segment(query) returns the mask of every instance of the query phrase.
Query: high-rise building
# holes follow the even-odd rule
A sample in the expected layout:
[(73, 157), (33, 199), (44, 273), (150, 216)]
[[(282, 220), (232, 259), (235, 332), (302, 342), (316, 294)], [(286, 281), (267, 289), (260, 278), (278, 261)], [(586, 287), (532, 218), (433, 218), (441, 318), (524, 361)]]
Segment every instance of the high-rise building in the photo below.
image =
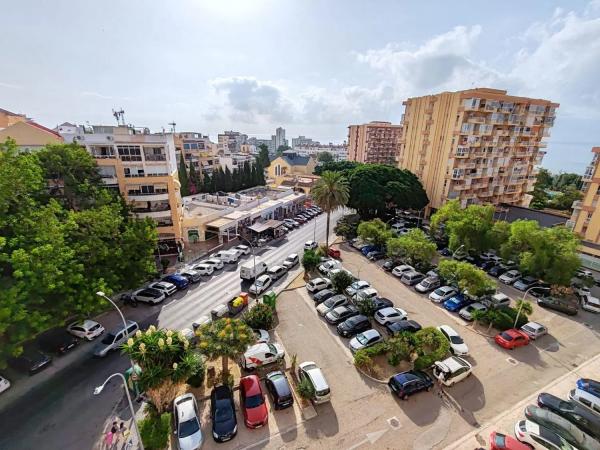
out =
[(247, 143), (248, 136), (239, 132), (233, 131), (225, 131), (224, 133), (218, 134), (218, 153), (223, 154), (239, 153), (241, 149), (241, 145)]
[(288, 142), (285, 137), (285, 131), (282, 127), (278, 127), (276, 130), (276, 134), (272, 136), (273, 146), (276, 152), (280, 146), (287, 146)]
[(600, 210), (597, 206), (600, 196), (600, 147), (593, 147), (592, 151), (594, 155), (591, 162), (582, 177), (582, 191), (584, 195), (583, 199), (573, 203), (573, 212), (571, 218), (566, 225), (582, 236), (582, 245), (579, 251), (596, 257), (600, 257)]
[(395, 125), (388, 122), (374, 121), (369, 123), (360, 125), (350, 125), (348, 137), (348, 160), (366, 163), (376, 163), (396, 165), (400, 151), (402, 134), (402, 125)]
[(247, 144), (254, 145), (258, 150), (256, 151), (260, 151), (259, 147), (262, 145), (266, 145), (270, 154), (274, 154), (276, 150), (273, 146), (274, 146), (274, 140), (270, 139), (259, 139), (255, 137), (252, 137), (247, 140)]
[(510, 96), (504, 90), (478, 88), (455, 92), (448, 92), (409, 99), (404, 102), (405, 110), (402, 121), (403, 130), (402, 146), (398, 162), (398, 167), (408, 169), (419, 177), (430, 199), (429, 207), (437, 209), (448, 200), (459, 199), (463, 207), (473, 203), (509, 204), (528, 206), (538, 170), (536, 166), (541, 163), (546, 145), (544, 141), (554, 123), (557, 104), (547, 100)]
[(162, 133), (152, 134), (148, 128), (136, 128), (129, 126), (99, 126), (63, 124), (56, 129), (67, 143), (75, 142), (84, 147), (96, 159), (102, 179), (107, 186), (119, 190), (125, 199), (132, 207), (133, 212), (140, 217), (150, 217), (156, 222), (160, 240), (178, 242), (181, 238), (182, 203), (178, 177), (174, 135)]
[(321, 144), (317, 141), (312, 141), (314, 140), (310, 138), (306, 138), (305, 136), (299, 136), (296, 138), (292, 138), (292, 149), (295, 149), (296, 147), (303, 146), (309, 146)]

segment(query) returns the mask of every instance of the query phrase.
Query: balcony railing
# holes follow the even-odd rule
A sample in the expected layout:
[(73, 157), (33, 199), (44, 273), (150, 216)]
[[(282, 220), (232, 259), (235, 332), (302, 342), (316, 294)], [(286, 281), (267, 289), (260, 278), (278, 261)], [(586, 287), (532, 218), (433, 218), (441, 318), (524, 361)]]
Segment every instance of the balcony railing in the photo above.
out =
[(116, 155), (113, 153), (96, 153), (92, 152), (92, 156), (97, 159), (116, 159)]
[(166, 161), (166, 155), (164, 154), (145, 154), (145, 160), (148, 161)]
[(152, 192), (144, 192), (140, 190), (128, 190), (128, 195), (135, 196), (148, 196), (164, 194), (168, 194), (168, 189), (156, 189)]
[(164, 172), (166, 173), (142, 173), (144, 174), (136, 173), (125, 173), (125, 177), (129, 178), (144, 177), (157, 177), (168, 176), (168, 173)]
[(146, 208), (142, 207), (136, 207), (132, 208), (133, 212), (138, 213), (153, 212), (157, 212), (170, 211), (170, 206), (171, 205), (167, 204), (166, 205), (158, 206), (153, 206), (149, 208), (147, 206)]

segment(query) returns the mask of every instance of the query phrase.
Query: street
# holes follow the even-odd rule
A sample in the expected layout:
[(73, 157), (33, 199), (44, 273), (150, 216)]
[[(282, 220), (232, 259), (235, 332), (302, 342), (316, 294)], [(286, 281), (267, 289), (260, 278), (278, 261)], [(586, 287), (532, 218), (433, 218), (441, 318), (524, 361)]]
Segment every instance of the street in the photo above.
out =
[[(14, 450), (40, 448), (51, 450), (74, 450), (91, 449), (99, 439), (104, 422), (116, 411), (124, 418), (129, 417), (121, 386), (115, 382), (98, 396), (92, 395), (94, 387), (101, 384), (111, 373), (124, 371), (128, 364), (126, 359), (117, 353), (110, 354), (104, 359), (93, 359), (91, 354), (94, 343), (82, 343), (76, 351), (85, 353), (83, 357), (68, 355), (56, 358), (52, 366), (58, 366), (61, 358), (71, 358), (74, 362), (59, 370), (52, 367), (30, 378), (18, 379), (12, 376), (13, 389), (19, 389), (20, 384), (32, 385), (8, 406), (0, 405), (0, 448)], [(143, 329), (153, 323), (160, 327), (175, 329), (190, 328), (194, 319), (209, 312), (213, 307), (228, 300), (242, 290), (238, 267), (252, 260), (252, 256), (248, 255), (236, 265), (226, 265), (222, 273), (178, 293), (160, 305), (152, 306), (141, 304), (136, 308), (124, 308), (125, 317), (138, 321)], [(289, 254), (295, 252), (301, 254), (304, 242), (312, 240), (316, 222), (316, 239), (324, 242), (326, 221), (326, 214), (322, 214), (315, 219), (288, 234), (285, 240), (273, 248), (267, 247), (259, 248), (257, 254), (270, 266), (280, 262)], [(276, 292), (303, 270), (300, 265), (275, 284)], [(99, 320), (109, 329), (118, 323), (117, 314), (112, 312)], [(331, 216), (331, 229), (343, 212), (338, 211)], [(0, 397), (0, 404), (11, 394), (10, 390)], [(51, 378), (45, 374), (56, 371)]]

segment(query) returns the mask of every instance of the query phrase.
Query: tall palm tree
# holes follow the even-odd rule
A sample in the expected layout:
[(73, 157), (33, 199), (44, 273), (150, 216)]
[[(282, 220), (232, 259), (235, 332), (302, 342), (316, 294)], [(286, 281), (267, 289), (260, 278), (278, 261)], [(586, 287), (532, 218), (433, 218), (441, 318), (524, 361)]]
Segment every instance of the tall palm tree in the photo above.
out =
[(326, 236), (326, 246), (329, 247), (330, 218), (331, 212), (346, 205), (349, 199), (349, 186), (347, 181), (340, 172), (325, 171), (312, 189), (311, 193), (315, 203), (327, 213)]

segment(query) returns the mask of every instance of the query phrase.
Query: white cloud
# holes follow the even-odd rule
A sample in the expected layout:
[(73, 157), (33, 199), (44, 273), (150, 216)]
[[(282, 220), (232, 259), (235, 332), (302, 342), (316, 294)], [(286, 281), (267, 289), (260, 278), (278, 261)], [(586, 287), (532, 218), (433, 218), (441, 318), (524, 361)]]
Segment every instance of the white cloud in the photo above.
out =
[(23, 87), (23, 86), (15, 84), (10, 83), (0, 82), (0, 88), (13, 89), (22, 89)]

